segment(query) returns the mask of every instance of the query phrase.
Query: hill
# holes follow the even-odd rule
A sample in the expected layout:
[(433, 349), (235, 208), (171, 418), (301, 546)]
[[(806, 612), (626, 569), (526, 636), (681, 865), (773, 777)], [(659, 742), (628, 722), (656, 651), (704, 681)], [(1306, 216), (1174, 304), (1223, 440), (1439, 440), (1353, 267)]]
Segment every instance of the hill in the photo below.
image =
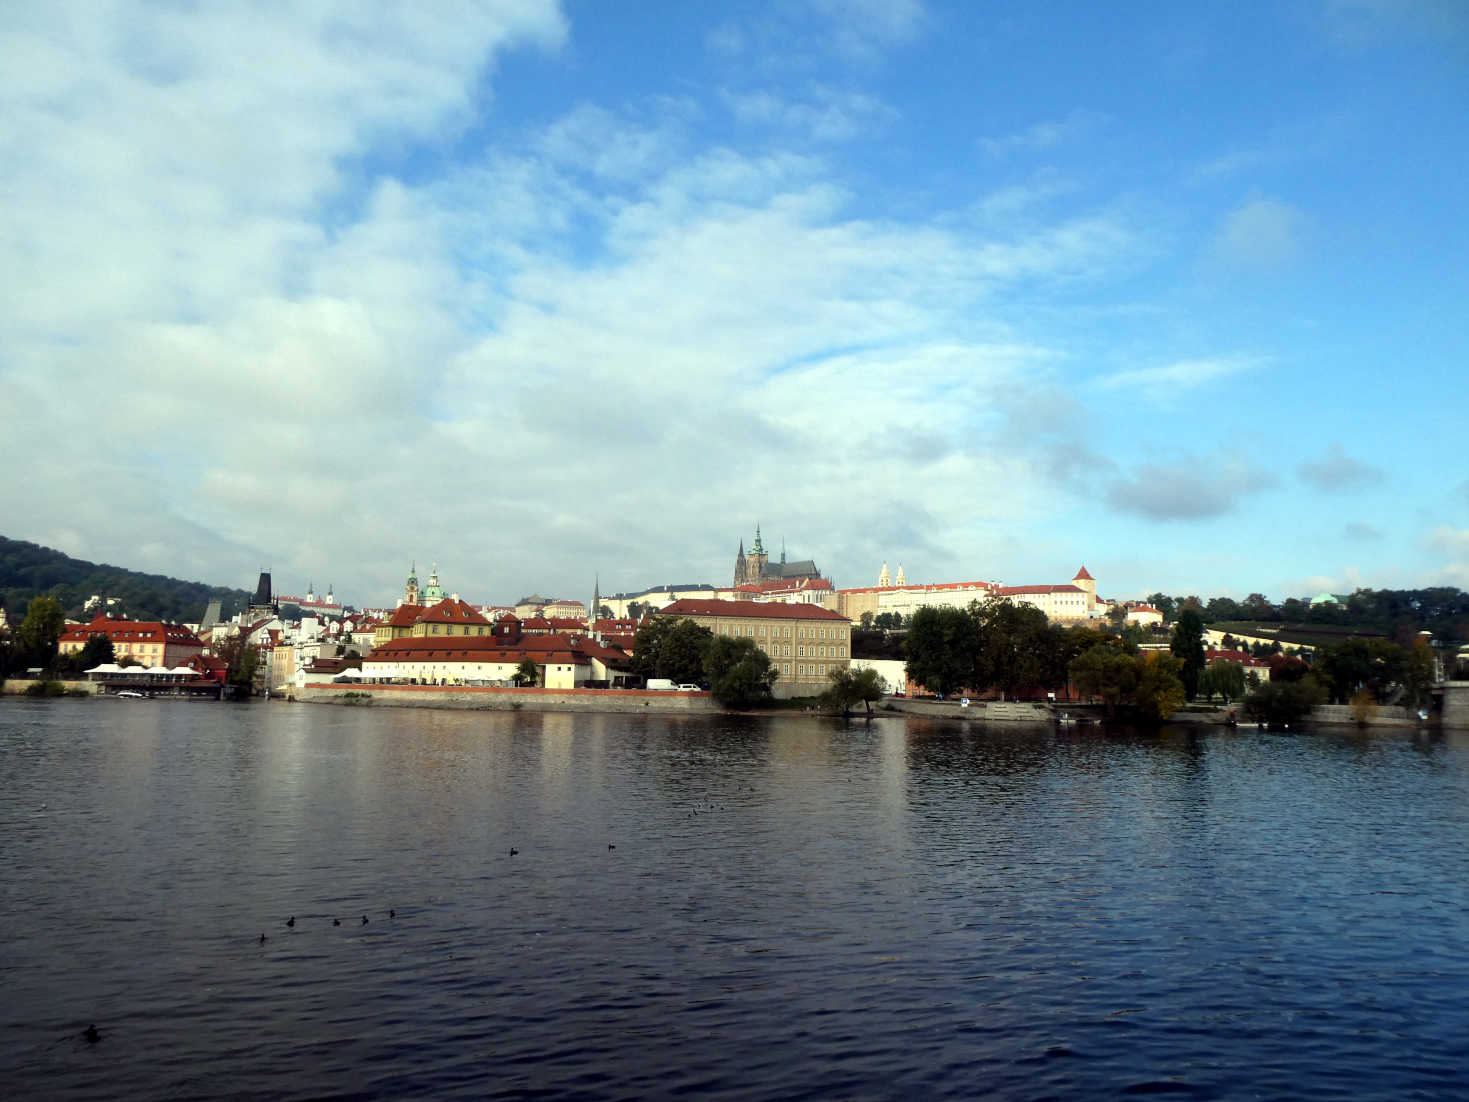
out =
[(14, 626), (20, 622), (32, 597), (44, 595), (58, 598), (68, 618), (89, 619), (82, 606), (94, 595), (120, 598), (122, 614), (137, 619), (196, 623), (203, 618), (209, 601), (217, 597), (223, 602), (222, 614), (227, 617), (245, 607), (251, 595), (247, 590), (215, 586), (76, 559), (44, 546), (0, 536), (0, 602)]

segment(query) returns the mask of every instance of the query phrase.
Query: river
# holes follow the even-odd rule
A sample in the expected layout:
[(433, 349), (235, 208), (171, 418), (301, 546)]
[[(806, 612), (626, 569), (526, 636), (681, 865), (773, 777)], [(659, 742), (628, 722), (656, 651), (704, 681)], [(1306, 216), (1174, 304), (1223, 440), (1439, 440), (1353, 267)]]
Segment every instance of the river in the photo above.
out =
[(0, 1084), (5, 1097), (136, 1098), (1096, 1098), (1158, 1093), (1197, 1098), (1449, 1097), (1469, 1087), (1469, 738), (1415, 734), (1164, 732), (1115, 736), (913, 719), (596, 716), (108, 700), (0, 701)]

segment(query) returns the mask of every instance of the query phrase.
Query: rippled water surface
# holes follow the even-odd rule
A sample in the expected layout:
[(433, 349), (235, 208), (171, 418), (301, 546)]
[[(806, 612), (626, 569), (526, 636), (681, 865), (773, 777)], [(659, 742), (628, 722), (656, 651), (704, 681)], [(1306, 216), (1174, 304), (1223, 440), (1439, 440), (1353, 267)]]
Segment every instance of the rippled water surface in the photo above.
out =
[(1469, 1082), (1469, 742), (1456, 737), (1165, 733), (1135, 739), (920, 721), (526, 715), (140, 701), (0, 701), (0, 1085), (6, 1097), (393, 1097), (1083, 1098), (1162, 1093), (1201, 1098), (1465, 1097)]

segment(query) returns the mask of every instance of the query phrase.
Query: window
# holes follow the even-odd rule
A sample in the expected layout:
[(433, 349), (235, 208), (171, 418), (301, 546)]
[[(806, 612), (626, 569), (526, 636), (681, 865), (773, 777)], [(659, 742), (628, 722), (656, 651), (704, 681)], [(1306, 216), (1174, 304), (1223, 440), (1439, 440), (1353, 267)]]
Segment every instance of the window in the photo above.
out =
[[(782, 667), (782, 673), (787, 676), (791, 675), (790, 674), (790, 663), (784, 663)], [(788, 648), (787, 651), (788, 654)]]
[(797, 650), (798, 656), (804, 657), (805, 654), (805, 650), (804, 646), (798, 646)]

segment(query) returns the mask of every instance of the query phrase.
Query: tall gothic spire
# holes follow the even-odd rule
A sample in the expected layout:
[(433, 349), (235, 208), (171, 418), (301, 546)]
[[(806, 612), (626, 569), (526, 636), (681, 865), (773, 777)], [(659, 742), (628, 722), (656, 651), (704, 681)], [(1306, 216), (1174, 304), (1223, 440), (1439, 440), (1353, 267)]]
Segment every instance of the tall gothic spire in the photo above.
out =
[(762, 544), (759, 524), (757, 522), (755, 541), (751, 551), (756, 554), (765, 554)]

